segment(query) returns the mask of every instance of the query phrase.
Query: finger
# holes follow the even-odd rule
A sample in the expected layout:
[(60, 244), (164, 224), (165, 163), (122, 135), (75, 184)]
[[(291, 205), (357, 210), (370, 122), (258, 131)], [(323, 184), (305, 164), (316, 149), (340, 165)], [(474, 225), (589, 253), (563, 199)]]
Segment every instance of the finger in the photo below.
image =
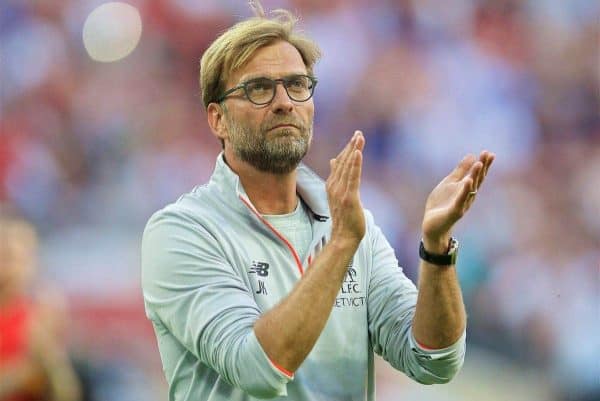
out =
[(485, 174), (485, 168), (488, 162), (490, 156), (490, 152), (486, 151), (488, 150), (483, 150), (480, 154), (479, 158), (479, 162), (481, 162), (483, 166), (483, 171)]
[(357, 149), (361, 151), (362, 152), (366, 143), (366, 141), (362, 132), (361, 130), (356, 131), (355, 149)]
[(356, 149), (357, 143), (361, 137), (364, 142), (364, 138), (362, 138), (362, 133), (359, 131), (355, 131), (354, 135), (351, 142), (352, 147), (348, 153), (344, 155), (344, 158), (340, 167), (340, 178), (341, 182), (345, 189), (346, 189), (349, 173), (350, 173), (352, 157), (353, 151)]
[(477, 183), (477, 187), (475, 188), (479, 189), (484, 181), (487, 174), (489, 168), (494, 159), (494, 155), (493, 154), (489, 152), (484, 152), (486, 153), (484, 158), (483, 159), (483, 164), (482, 171), (480, 174), (480, 178)]
[(357, 138), (360, 133), (360, 131), (355, 131), (352, 137), (347, 146), (344, 150), (344, 154), (342, 157), (342, 163), (345, 165), (351, 156), (352, 153), (355, 148)]
[(355, 148), (352, 153), (351, 160), (349, 164), (347, 180), (347, 190), (350, 192), (357, 192), (360, 186), (360, 180), (362, 169), (362, 152), (364, 148), (365, 144), (365, 139), (361, 131), (357, 131), (357, 134), (355, 144)]
[(358, 197), (358, 192), (360, 187), (362, 168), (362, 151), (359, 149), (354, 149), (352, 156), (352, 160), (348, 177), (348, 184), (347, 189), (350, 194), (356, 194)]
[(465, 177), (462, 181), (463, 185), (457, 198), (455, 206), (456, 210), (466, 211), (472, 202), (474, 197), (472, 193), (474, 190), (473, 181), (471, 177)]
[(330, 168), (330, 173), (326, 181), (326, 188), (328, 193), (333, 190), (334, 186), (335, 186), (338, 179), (338, 163), (337, 159), (334, 158), (329, 160)]
[(477, 191), (472, 190), (468, 192), (467, 193), (467, 197), (463, 205), (462, 214), (463, 215), (468, 211), (476, 199), (477, 193)]
[(484, 179), (487, 174), (489, 169), (489, 168), (495, 159), (495, 154), (493, 153), (488, 153), (488, 156), (486, 160), (486, 163), (484, 163)]
[(477, 171), (477, 175), (475, 177), (475, 190), (478, 190), (482, 183), (486, 173), (486, 167), (489, 167), (489, 161), (492, 154), (486, 150), (484, 150), (480, 153), (479, 160), (475, 164), (481, 163), (481, 170)]
[(346, 161), (349, 155), (353, 151), (356, 134), (356, 131), (352, 138), (348, 142), (344, 148), (338, 155), (335, 159), (335, 166), (334, 170), (332, 174), (334, 179), (339, 179), (342, 171), (343, 171)]
[(348, 181), (350, 173), (352, 166), (353, 152), (351, 152), (349, 157), (344, 161), (344, 165), (340, 168), (340, 174), (339, 178), (342, 191), (343, 192), (347, 190)]
[(476, 191), (479, 187), (480, 184), (482, 180), (483, 168), (483, 163), (479, 161), (478, 161), (473, 164), (469, 173), (473, 180), (473, 191)]
[(474, 155), (468, 154), (462, 159), (454, 170), (450, 173), (448, 177), (456, 181), (463, 179), (468, 172), (475, 161)]
[(334, 173), (335, 168), (336, 170), (336, 163), (337, 161), (334, 157), (332, 160), (331, 158), (329, 162), (330, 166), (330, 175), (331, 177)]
[(343, 156), (352, 146), (353, 141), (356, 135), (356, 131), (353, 135), (336, 157), (336, 159), (340, 160)]
[(335, 158), (330, 160), (330, 166), (331, 170), (330, 174), (329, 179), (335, 182), (339, 179), (340, 172), (343, 161), (347, 153), (352, 149), (352, 144), (354, 139), (354, 135), (342, 150)]

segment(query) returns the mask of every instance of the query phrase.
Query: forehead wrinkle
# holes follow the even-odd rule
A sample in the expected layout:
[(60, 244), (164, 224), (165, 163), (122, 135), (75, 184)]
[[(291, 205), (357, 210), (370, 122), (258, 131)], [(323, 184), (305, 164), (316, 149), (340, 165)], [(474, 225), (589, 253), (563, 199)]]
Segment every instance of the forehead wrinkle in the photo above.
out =
[(252, 78), (265, 77), (273, 79), (298, 74), (307, 74), (307, 69), (299, 52), (294, 46), (286, 42), (279, 42), (259, 49), (246, 65), (236, 72), (231, 78), (239, 77), (234, 82), (242, 82)]

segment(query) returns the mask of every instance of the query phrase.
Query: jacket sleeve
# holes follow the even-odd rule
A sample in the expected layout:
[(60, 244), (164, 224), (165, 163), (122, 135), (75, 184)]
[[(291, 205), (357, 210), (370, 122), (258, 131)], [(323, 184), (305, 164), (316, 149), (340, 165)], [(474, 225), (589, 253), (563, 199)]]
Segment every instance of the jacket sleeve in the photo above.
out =
[(158, 319), (185, 348), (203, 363), (217, 372), (227, 382), (258, 398), (270, 398), (286, 394), (286, 384), (293, 378), (278, 370), (270, 361), (256, 338), (253, 328), (254, 323), (259, 317), (260, 311), (253, 298), (251, 292), (227, 260), (215, 238), (197, 222), (187, 217), (183, 213), (163, 210), (155, 214), (149, 221), (144, 232), (142, 243), (142, 286), (147, 312), (151, 319)]
[(416, 381), (425, 384), (445, 383), (451, 380), (460, 369), (464, 361), (465, 349), (465, 334), (454, 344), (444, 349), (427, 350), (417, 344), (412, 334), (412, 323), (415, 311), (417, 298), (417, 288), (403, 273), (392, 248), (379, 228), (370, 223), (370, 236), (372, 256), (372, 270), (369, 284), (368, 307), (369, 333), (374, 352), (380, 355), (394, 367)]

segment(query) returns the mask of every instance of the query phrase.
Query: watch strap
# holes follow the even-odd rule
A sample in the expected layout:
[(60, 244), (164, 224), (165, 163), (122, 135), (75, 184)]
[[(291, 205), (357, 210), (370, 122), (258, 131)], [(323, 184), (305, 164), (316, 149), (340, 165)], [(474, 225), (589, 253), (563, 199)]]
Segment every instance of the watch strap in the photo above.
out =
[(423, 240), (420, 241), (419, 252), (420, 258), (427, 262), (431, 264), (442, 266), (448, 266), (456, 264), (458, 247), (459, 245), (458, 240), (453, 237), (451, 237), (449, 244), (449, 251), (445, 254), (437, 254), (429, 252), (425, 249), (424, 245)]

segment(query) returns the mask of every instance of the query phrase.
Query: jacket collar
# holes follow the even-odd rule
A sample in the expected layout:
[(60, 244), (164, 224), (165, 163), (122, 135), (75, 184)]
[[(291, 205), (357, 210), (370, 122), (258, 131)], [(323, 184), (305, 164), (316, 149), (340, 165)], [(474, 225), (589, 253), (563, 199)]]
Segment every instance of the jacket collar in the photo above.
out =
[[(330, 216), (326, 193), (325, 182), (313, 171), (302, 162), (297, 169), (297, 192), (314, 214), (316, 219), (322, 221), (327, 220)], [(223, 151), (217, 158), (215, 168), (210, 180), (226, 197), (240, 206), (246, 208), (240, 200), (240, 196), (246, 202), (254, 207), (251, 203), (246, 194), (237, 174), (225, 163)], [(233, 195), (236, 199), (234, 200), (229, 197)]]

